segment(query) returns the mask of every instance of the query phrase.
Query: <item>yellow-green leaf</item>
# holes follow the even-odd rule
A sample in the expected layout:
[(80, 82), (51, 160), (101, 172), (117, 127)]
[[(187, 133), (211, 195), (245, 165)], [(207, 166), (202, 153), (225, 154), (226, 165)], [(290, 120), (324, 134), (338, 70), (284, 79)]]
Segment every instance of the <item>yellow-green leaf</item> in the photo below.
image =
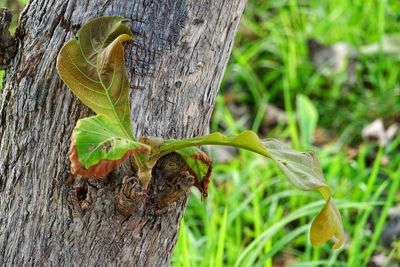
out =
[(321, 245), (330, 239), (334, 236), (337, 240), (333, 247), (336, 249), (341, 247), (344, 242), (344, 232), (342, 226), (342, 222), (340, 214), (333, 200), (330, 197), (327, 202), (316, 218), (312, 221), (310, 232), (310, 240), (313, 246), (317, 247)]
[(125, 136), (133, 138), (130, 128), (130, 113), (128, 92), (129, 90), (129, 82), (124, 63), (124, 49), (121, 42), (133, 39), (131, 30), (121, 23), (126, 20), (118, 17), (100, 17), (87, 23), (78, 31), (77, 35), (78, 39), (71, 40), (64, 45), (59, 54), (57, 60), (57, 67), (60, 77), (81, 101), (96, 113), (105, 115), (114, 123), (121, 125)]

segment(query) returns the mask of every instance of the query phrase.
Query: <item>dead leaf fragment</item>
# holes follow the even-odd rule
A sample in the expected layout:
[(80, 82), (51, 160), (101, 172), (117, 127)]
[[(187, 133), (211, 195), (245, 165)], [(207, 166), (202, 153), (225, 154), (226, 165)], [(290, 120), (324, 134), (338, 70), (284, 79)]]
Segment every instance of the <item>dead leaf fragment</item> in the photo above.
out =
[(392, 124), (386, 131), (384, 125), (383, 120), (379, 118), (374, 121), (363, 128), (362, 133), (362, 137), (367, 140), (372, 141), (376, 141), (379, 145), (386, 146), (389, 142), (391, 140), (394, 138), (398, 130), (398, 125), (396, 124)]

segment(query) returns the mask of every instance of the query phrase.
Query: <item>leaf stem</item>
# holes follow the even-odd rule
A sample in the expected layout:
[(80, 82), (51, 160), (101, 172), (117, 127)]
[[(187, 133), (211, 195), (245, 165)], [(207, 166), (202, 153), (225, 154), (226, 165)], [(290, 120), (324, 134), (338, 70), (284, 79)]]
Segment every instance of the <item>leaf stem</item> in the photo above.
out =
[(172, 140), (168, 143), (159, 147), (158, 153), (150, 156), (150, 162), (154, 160), (158, 159), (167, 154), (178, 150), (190, 147), (206, 145), (216, 145), (231, 146), (248, 150), (259, 154), (264, 156), (268, 158), (272, 158), (268, 152), (262, 145), (256, 134), (251, 131), (245, 131), (236, 137), (225, 137), (220, 133), (216, 132), (206, 136), (191, 138), (183, 140)]

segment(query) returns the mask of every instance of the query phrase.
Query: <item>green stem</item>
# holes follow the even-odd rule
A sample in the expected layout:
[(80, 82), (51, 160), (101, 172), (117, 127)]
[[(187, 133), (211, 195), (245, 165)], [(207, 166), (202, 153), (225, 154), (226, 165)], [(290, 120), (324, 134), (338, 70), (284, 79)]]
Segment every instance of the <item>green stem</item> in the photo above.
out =
[[(262, 146), (249, 145), (256, 139), (260, 142), (257, 135), (250, 131), (246, 131), (236, 137), (226, 137), (221, 134), (217, 132), (206, 136), (191, 138), (183, 140), (173, 140), (173, 142), (166, 144), (159, 148), (159, 152), (157, 154), (150, 157), (150, 162), (158, 159), (165, 155), (178, 150), (190, 147), (206, 145), (216, 145), (231, 146), (248, 150), (257, 153), (266, 157), (271, 159), (271, 157), (267, 150)], [(236, 141), (245, 136), (249, 139), (248, 142), (240, 142)]]

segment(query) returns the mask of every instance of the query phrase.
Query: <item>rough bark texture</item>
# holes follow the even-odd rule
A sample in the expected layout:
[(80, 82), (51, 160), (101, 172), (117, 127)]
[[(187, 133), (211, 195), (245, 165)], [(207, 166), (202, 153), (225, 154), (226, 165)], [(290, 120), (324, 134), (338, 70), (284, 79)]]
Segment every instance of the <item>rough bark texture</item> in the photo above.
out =
[(79, 177), (71, 184), (68, 156), (69, 139), (76, 120), (90, 113), (62, 83), (56, 73), (55, 62), (58, 51), (67, 40), (73, 38), (80, 25), (92, 18), (102, 15), (115, 15), (128, 18), (128, 26), (132, 27), (136, 38), (127, 48), (127, 67), (131, 81), (132, 128), (136, 134), (177, 138), (190, 137), (206, 133), (223, 71), (228, 59), (234, 35), (247, 0), (136, 0), (32, 0), (23, 11), (17, 35), (19, 44), (17, 53), (7, 69), (0, 107), (0, 266), (126, 266), (166, 266), (170, 261), (180, 222), (186, 202), (187, 189), (193, 182), (192, 177), (180, 173), (182, 161), (174, 154), (162, 160), (154, 172), (154, 177), (148, 194), (140, 194), (134, 179), (123, 179), (124, 175), (132, 176), (132, 164), (127, 164), (108, 178), (93, 183)]

